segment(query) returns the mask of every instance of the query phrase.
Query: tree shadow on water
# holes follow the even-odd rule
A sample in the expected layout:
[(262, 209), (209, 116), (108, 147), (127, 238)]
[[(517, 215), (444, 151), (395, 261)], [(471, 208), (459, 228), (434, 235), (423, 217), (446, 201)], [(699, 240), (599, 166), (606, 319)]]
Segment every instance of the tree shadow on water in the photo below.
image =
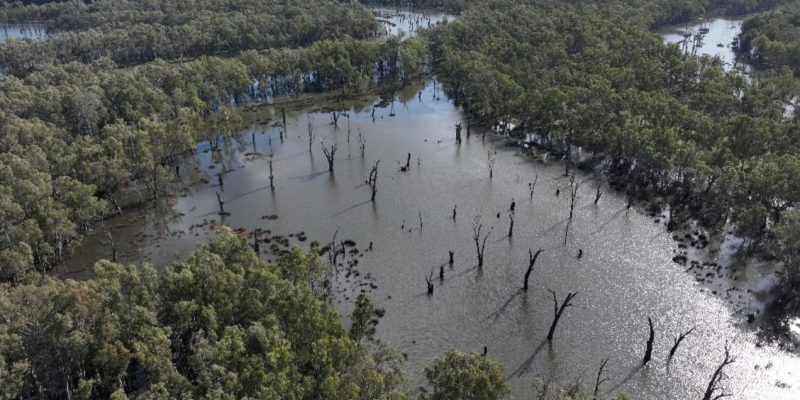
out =
[(524, 292), (522, 288), (519, 288), (495, 311), (488, 315), (484, 320), (491, 320), (491, 323), (495, 323), (502, 315), (516, 298), (523, 294)]
[[(545, 338), (535, 349), (532, 354), (506, 378), (510, 379), (516, 377), (520, 377), (524, 374), (530, 372), (531, 368), (536, 357), (546, 345), (550, 342)], [(548, 346), (549, 349), (553, 346)]]

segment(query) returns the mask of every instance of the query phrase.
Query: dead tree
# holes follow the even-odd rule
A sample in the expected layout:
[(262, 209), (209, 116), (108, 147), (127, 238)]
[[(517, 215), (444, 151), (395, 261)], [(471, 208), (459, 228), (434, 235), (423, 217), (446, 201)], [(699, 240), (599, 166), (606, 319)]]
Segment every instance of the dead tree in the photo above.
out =
[(338, 120), (341, 115), (341, 113), (335, 111), (331, 113), (331, 116), (333, 124), (336, 127), (338, 127)]
[(336, 142), (329, 147), (325, 147), (324, 142), (321, 142), (322, 149), (327, 161), (329, 166), (328, 171), (332, 173), (334, 170), (334, 159), (337, 148)]
[(457, 123), (459, 124), (456, 124), (456, 144), (461, 144), (462, 141), (461, 136), (461, 131), (462, 127), (461, 123)]
[(569, 216), (569, 220), (572, 220), (574, 211), (575, 204), (577, 197), (577, 193), (580, 185), (579, 183), (574, 185), (571, 191), (570, 209)]
[(547, 337), (548, 342), (552, 340), (557, 325), (563, 313), (566, 308), (572, 306), (571, 301), (577, 294), (569, 292), (563, 302), (559, 305), (555, 291), (550, 290), (554, 304), (554, 318), (549, 330)]
[(284, 132), (288, 132), (287, 129), (286, 117), (286, 113), (285, 108), (283, 108), (281, 109), (282, 117), (283, 129), (284, 130), (280, 131), (280, 138), (281, 142), (283, 142), (283, 138)]
[(362, 134), (361, 130), (359, 128), (358, 140), (361, 157), (364, 158), (365, 156), (366, 142), (364, 137)]
[(403, 166), (401, 166), (400, 171), (403, 172), (408, 172), (410, 168), (410, 160), (411, 156), (410, 151), (407, 155), (407, 160), (405, 165)]
[(508, 237), (511, 238), (513, 237), (513, 233), (514, 221), (513, 214), (509, 214), (510, 224), (509, 226)]
[(312, 146), (314, 138), (313, 131), (313, 127), (309, 116), (308, 125), (308, 132), (309, 144), (308, 148), (310, 153), (312, 150)]
[(484, 257), (485, 245), (488, 238), (491, 232), (491, 227), (489, 230), (481, 239), (481, 233), (483, 226), (479, 221), (481, 216), (476, 216), (473, 222), (473, 239), (475, 243), (476, 247), (478, 262), (478, 267), (481, 268), (484, 262)]
[(218, 192), (216, 192), (216, 196), (218, 201), (218, 203), (220, 210), (220, 215), (224, 215), (225, 214), (224, 207), (224, 203), (221, 199), (220, 193)]
[(427, 286), (427, 295), (431, 297), (434, 293), (433, 274), (433, 269), (431, 269), (431, 271), (427, 277), (425, 278)]
[(420, 209), (418, 212), (419, 224), (420, 231), (422, 229), (423, 225), (423, 221), (421, 211)]
[(376, 161), (371, 170), (368, 180), (368, 184), (371, 189), (371, 201), (374, 202), (376, 197), (377, 189), (377, 185), (378, 167), (380, 160)]
[(271, 155), (268, 162), (269, 166), (269, 177), (270, 189), (274, 191), (274, 184), (273, 165), (273, 159)]
[(489, 151), (488, 156), (488, 162), (490, 179), (493, 178), (493, 169), (495, 162), (495, 156), (494, 158), (491, 151)]
[(530, 199), (532, 200), (533, 195), (534, 193), (535, 187), (538, 181), (538, 174), (536, 174), (533, 182), (529, 184)]
[(596, 193), (594, 203), (595, 205), (598, 204), (602, 194), (601, 188), (601, 184), (599, 182), (596, 189)]
[(452, 211), (452, 216), (453, 220), (455, 220), (457, 215), (457, 205), (454, 205), (453, 212)]
[(607, 357), (606, 359), (604, 359), (598, 371), (597, 377), (596, 378), (595, 385), (593, 393), (593, 399), (597, 399), (599, 391), (600, 385), (606, 381), (608, 380), (606, 378), (602, 378), (602, 374), (604, 369), (606, 365), (609, 360)]
[(449, 250), (449, 264), (451, 267), (454, 263), (454, 252)]
[(652, 321), (650, 317), (648, 317), (649, 331), (649, 337), (646, 344), (646, 351), (643, 359), (643, 363), (647, 363), (651, 360), (652, 350), (654, 339), (654, 335), (655, 335), (653, 326)]
[(109, 239), (110, 244), (112, 252), (112, 256), (111, 261), (116, 261), (117, 259), (117, 248), (112, 234), (110, 230), (106, 227), (105, 226), (106, 233)]
[(540, 249), (534, 254), (529, 248), (529, 264), (525, 274), (524, 279), (523, 291), (526, 292), (528, 291), (529, 283), (529, 278), (534, 269), (534, 266), (539, 256), (544, 250)]
[(735, 362), (736, 358), (730, 356), (728, 344), (726, 343), (724, 349), (724, 358), (722, 362), (715, 370), (710, 380), (702, 400), (715, 400), (731, 396), (731, 394), (725, 392), (720, 386), (722, 380), (727, 377), (723, 371), (726, 366)]
[(674, 344), (669, 353), (668, 358), (671, 359), (674, 355), (677, 349), (681, 343), (687, 336), (693, 332), (695, 328), (693, 326), (692, 328), (685, 332), (679, 335), (678, 337), (674, 338)]

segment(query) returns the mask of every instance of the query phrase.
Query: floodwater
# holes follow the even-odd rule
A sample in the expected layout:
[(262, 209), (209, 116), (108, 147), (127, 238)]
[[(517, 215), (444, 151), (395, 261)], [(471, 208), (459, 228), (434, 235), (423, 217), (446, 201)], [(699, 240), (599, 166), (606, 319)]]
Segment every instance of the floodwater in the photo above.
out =
[[(334, 127), (330, 115), (305, 109), (287, 113), (288, 139), (279, 141), (280, 111), (267, 105), (256, 112), (271, 123), (252, 126), (239, 140), (228, 140), (219, 152), (210, 151), (206, 142), (180, 168), (187, 192), (156, 211), (152, 209), (109, 222), (122, 262), (152, 262), (160, 267), (185, 257), (198, 244), (214, 236), (209, 221), (251, 231), (260, 229), (285, 236), (303, 231), (308, 241), (290, 240), (304, 246), (312, 241), (353, 240), (359, 253), (348, 256), (336, 280), (335, 306), (347, 316), (359, 291), (367, 292), (386, 313), (377, 327), (377, 337), (407, 357), (406, 367), (411, 386), (423, 384), (423, 368), (450, 348), (479, 352), (486, 346), (489, 354), (506, 368), (516, 399), (530, 398), (537, 379), (581, 383), (590, 391), (602, 359), (609, 358), (601, 393), (625, 393), (639, 399), (699, 399), (728, 342), (737, 361), (728, 367), (723, 385), (737, 399), (800, 399), (800, 358), (759, 342), (755, 332), (721, 297), (713, 295), (672, 260), (678, 246), (662, 224), (634, 209), (626, 209), (626, 199), (605, 187), (598, 205), (593, 204), (597, 181), (588, 173), (578, 172), (575, 182), (580, 183), (573, 220), (569, 223), (570, 185), (562, 163), (544, 155), (525, 155), (520, 147), (507, 146), (505, 137), (488, 133), (484, 139), (475, 125), (467, 138), (465, 116), (431, 81), (399, 91), (390, 106), (372, 109), (381, 99), (367, 97)], [(56, 274), (81, 277), (93, 260), (111, 255), (101, 229)], [(561, 301), (569, 291), (578, 293), (566, 311), (551, 343), (545, 340), (553, 314), (552, 289)], [(472, 223), (477, 218), (488, 233), (484, 268), (478, 269)], [(531, 288), (526, 294), (520, 290), (530, 250), (544, 249), (531, 276)], [(656, 333), (653, 360), (643, 368), (648, 316), (653, 319)], [(379, 164), (377, 200), (370, 203), (370, 189), (365, 183), (376, 160)], [(694, 331), (683, 343), (671, 361), (666, 360), (674, 336), (693, 327)], [(329, 173), (320, 142), (337, 145), (334, 173)], [(269, 190), (267, 154), (274, 154), (275, 191)], [(455, 126), (463, 122), (463, 144), (455, 144)], [(513, 237), (508, 236), (511, 201), (515, 202)], [(309, 120), (316, 138), (309, 153), (308, 143)], [(226, 216), (220, 216), (216, 192), (225, 203)], [(426, 295), (426, 280), (431, 275), (435, 294)], [(365, 156), (361, 157), (358, 135), (364, 136)], [(454, 265), (448, 266), (448, 251), (454, 251)], [(226, 171), (221, 188), (215, 174)], [(410, 152), (410, 169), (402, 171)], [(528, 184), (536, 181), (532, 199)], [(276, 242), (261, 244), (262, 251)], [(438, 277), (443, 264), (444, 280)]]
[[(737, 70), (747, 73), (750, 71), (750, 66), (736, 60), (736, 54), (737, 38), (741, 31), (743, 19), (734, 19), (716, 18), (708, 20), (667, 28), (660, 33), (665, 42), (677, 44), (688, 54), (701, 55), (720, 58), (726, 71)], [(707, 33), (703, 33), (702, 29), (708, 29)]]
[(0, 42), (2, 42), (11, 39), (21, 39), (42, 40), (46, 38), (47, 34), (45, 28), (42, 26), (34, 24), (26, 24), (24, 25), (3, 25), (0, 29)]
[(385, 28), (387, 35), (392, 36), (397, 36), (401, 35), (408, 36), (414, 36), (419, 29), (425, 29), (433, 27), (438, 24), (455, 20), (456, 16), (449, 14), (433, 11), (406, 10), (386, 8), (372, 8), (373, 12), (378, 20)]

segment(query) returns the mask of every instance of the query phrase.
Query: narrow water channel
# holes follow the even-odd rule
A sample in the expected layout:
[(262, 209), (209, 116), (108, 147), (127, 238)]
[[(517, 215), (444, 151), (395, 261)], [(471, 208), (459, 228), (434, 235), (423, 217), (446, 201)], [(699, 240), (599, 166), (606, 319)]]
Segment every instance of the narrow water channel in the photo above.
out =
[[(518, 147), (505, 146), (506, 139), (473, 127), (467, 138), (465, 116), (431, 81), (402, 90), (383, 108), (379, 97), (365, 98), (334, 126), (329, 114), (306, 108), (288, 113), (288, 138), (280, 142), (280, 111), (268, 105), (255, 113), (269, 123), (255, 125), (214, 153), (204, 144), (183, 161), (182, 178), (188, 191), (158, 210), (148, 210), (109, 222), (123, 262), (151, 262), (161, 267), (184, 257), (198, 244), (213, 237), (213, 224), (226, 224), (250, 232), (259, 228), (288, 238), (291, 243), (306, 246), (312, 241), (354, 240), (356, 250), (343, 263), (359, 263), (348, 273), (343, 269), (336, 280), (335, 306), (347, 316), (357, 293), (367, 292), (386, 313), (377, 328), (377, 337), (405, 356), (410, 385), (423, 384), (423, 368), (450, 348), (480, 352), (486, 345), (489, 355), (505, 365), (517, 399), (531, 398), (536, 378), (564, 382), (579, 380), (588, 387), (602, 360), (609, 357), (604, 393), (630, 393), (634, 399), (699, 399), (728, 342), (737, 361), (728, 370), (726, 385), (737, 399), (797, 399), (800, 395), (800, 358), (758, 342), (755, 332), (719, 296), (714, 296), (672, 260), (677, 246), (662, 224), (634, 209), (626, 209), (626, 199), (605, 187), (598, 205), (593, 204), (597, 181), (581, 171), (575, 179), (580, 185), (573, 223), (568, 224), (569, 184), (562, 164), (543, 155), (528, 156)], [(103, 233), (97, 233), (56, 274), (79, 277), (94, 260), (111, 255)], [(551, 343), (545, 341), (553, 310), (550, 289), (561, 299), (570, 291), (578, 294), (566, 312)], [(472, 225), (476, 217), (488, 233), (485, 267), (478, 269)], [(529, 251), (544, 250), (531, 277), (531, 290), (520, 291)], [(649, 316), (654, 321), (656, 336), (653, 361), (642, 367)], [(373, 204), (365, 181), (375, 160), (380, 160), (377, 199)], [(674, 336), (695, 326), (671, 362), (666, 358)], [(329, 173), (320, 143), (337, 144), (334, 173)], [(274, 154), (275, 191), (269, 190), (267, 154)], [(219, 192), (230, 215), (221, 218), (215, 194)], [(455, 144), (455, 124), (463, 123), (463, 144)], [(513, 237), (508, 237), (511, 201), (515, 202)], [(435, 294), (426, 296), (426, 278), (432, 276)], [(310, 153), (308, 143), (308, 122), (316, 135)], [(365, 157), (361, 157), (358, 133), (365, 141)], [(224, 186), (220, 186), (215, 175), (224, 170)], [(448, 266), (448, 251), (454, 251), (454, 266)], [(410, 170), (401, 171), (410, 152)], [(444, 280), (439, 280), (439, 269), (444, 263)], [(264, 251), (278, 240), (262, 244)], [(536, 181), (532, 199), (528, 188)]]

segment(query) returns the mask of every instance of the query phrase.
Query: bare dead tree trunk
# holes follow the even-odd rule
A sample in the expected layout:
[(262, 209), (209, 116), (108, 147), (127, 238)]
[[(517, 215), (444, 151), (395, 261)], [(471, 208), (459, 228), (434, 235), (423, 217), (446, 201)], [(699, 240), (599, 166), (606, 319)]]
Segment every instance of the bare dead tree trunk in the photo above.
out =
[(511, 238), (513, 237), (513, 233), (514, 221), (513, 214), (509, 214), (510, 224), (509, 226), (508, 237)]
[(476, 247), (478, 262), (478, 267), (481, 268), (484, 262), (484, 254), (486, 241), (491, 232), (491, 228), (481, 239), (481, 232), (483, 225), (479, 221), (481, 216), (477, 215), (473, 222), (473, 239), (475, 243)]
[(652, 321), (650, 317), (648, 317), (649, 331), (649, 337), (646, 344), (646, 351), (643, 359), (643, 363), (647, 363), (651, 360), (652, 350), (654, 339), (654, 335), (655, 335), (653, 326)]
[(434, 293), (433, 275), (433, 271), (432, 269), (428, 276), (425, 277), (427, 288), (427, 295), (431, 297)]
[(360, 151), (361, 157), (364, 158), (365, 156), (366, 142), (364, 137), (362, 134), (360, 129), (359, 128), (358, 140)]
[(725, 397), (729, 397), (732, 395), (725, 392), (720, 386), (722, 381), (726, 376), (723, 371), (725, 367), (735, 362), (736, 358), (730, 356), (728, 344), (726, 342), (724, 349), (724, 358), (721, 364), (717, 367), (713, 373), (703, 397), (703, 400), (716, 400)]
[(563, 313), (566, 308), (572, 306), (571, 301), (578, 293), (568, 293), (566, 297), (559, 307), (557, 296), (555, 291), (550, 290), (554, 304), (554, 318), (549, 330), (547, 337), (548, 342), (552, 340), (557, 325)]
[(273, 165), (273, 159), (271, 155), (268, 163), (269, 165), (269, 179), (270, 189), (274, 191), (274, 184)]
[(457, 124), (456, 125), (456, 144), (461, 144), (462, 141), (461, 136), (461, 126), (463, 126), (459, 123)]
[(286, 119), (286, 113), (285, 108), (282, 108), (281, 111), (282, 114), (283, 130), (280, 131), (280, 139), (282, 144), (284, 137), (284, 132), (287, 132), (288, 135)]
[(110, 230), (106, 227), (106, 232), (109, 239), (112, 252), (111, 262), (112, 261), (116, 261), (117, 259), (117, 248), (112, 234)]
[(420, 231), (422, 229), (423, 225), (423, 221), (421, 211), (420, 209), (418, 212), (419, 224)]
[(329, 148), (325, 146), (324, 142), (321, 143), (323, 152), (326, 158), (329, 167), (328, 171), (332, 173), (334, 170), (334, 160), (335, 154), (337, 147), (336, 143), (332, 144)]
[(533, 255), (532, 252), (529, 248), (529, 262), (528, 267), (525, 274), (524, 279), (523, 291), (526, 292), (528, 291), (529, 283), (529, 278), (534, 269), (534, 266), (539, 256), (544, 250), (540, 249)]
[(454, 253), (453, 251), (449, 251), (449, 264), (451, 267), (454, 263)]
[(457, 205), (454, 205), (453, 212), (452, 211), (452, 216), (453, 220), (455, 220), (457, 215)]
[(216, 192), (216, 196), (218, 201), (219, 209), (220, 207), (220, 215), (221, 215), (225, 214), (224, 207), (224, 203), (221, 199), (220, 193), (218, 192)]
[(595, 206), (599, 201), (602, 194), (601, 188), (601, 184), (599, 182), (596, 189), (596, 193), (594, 201)]
[(535, 187), (538, 181), (538, 174), (536, 174), (534, 181), (531, 183), (529, 183), (529, 189), (530, 199), (532, 200), (533, 195), (534, 193)]
[(341, 114), (340, 112), (332, 112), (331, 115), (332, 120), (335, 127), (338, 127), (338, 120)]
[(375, 162), (372, 168), (368, 179), (368, 183), (371, 188), (371, 201), (374, 202), (376, 197), (377, 189), (377, 185), (378, 167), (380, 160)]
[(569, 220), (572, 220), (574, 212), (575, 203), (577, 198), (577, 193), (580, 185), (579, 183), (574, 185), (571, 191), (570, 209), (569, 216)]
[(609, 360), (608, 358), (605, 358), (602, 363), (598, 371), (598, 372), (595, 383), (593, 394), (593, 399), (597, 399), (600, 387), (600, 385), (606, 381), (608, 380), (606, 378), (602, 378), (602, 374), (605, 367)]
[(492, 155), (492, 153), (493, 152), (489, 151), (488, 156), (488, 162), (490, 179), (493, 178), (493, 168), (495, 163), (495, 159)]
[(221, 172), (217, 174), (218, 182), (220, 187), (224, 189), (224, 180), (223, 173)]
[(410, 169), (410, 162), (411, 154), (409, 153), (408, 152), (406, 164), (403, 166), (401, 166), (400, 170), (403, 172), (408, 172)]
[(157, 175), (158, 168), (157, 165), (153, 167), (152, 180), (152, 186), (153, 200), (157, 200), (159, 198), (158, 194)]
[(685, 332), (681, 334), (676, 338), (674, 338), (674, 344), (669, 353), (669, 354), (668, 358), (671, 359), (674, 355), (677, 349), (681, 343), (687, 336), (693, 332), (695, 328), (693, 326), (692, 328)]
[(312, 146), (314, 138), (313, 131), (313, 127), (310, 120), (310, 116), (309, 118), (308, 125), (308, 135), (309, 141), (308, 148), (310, 153), (312, 150)]

